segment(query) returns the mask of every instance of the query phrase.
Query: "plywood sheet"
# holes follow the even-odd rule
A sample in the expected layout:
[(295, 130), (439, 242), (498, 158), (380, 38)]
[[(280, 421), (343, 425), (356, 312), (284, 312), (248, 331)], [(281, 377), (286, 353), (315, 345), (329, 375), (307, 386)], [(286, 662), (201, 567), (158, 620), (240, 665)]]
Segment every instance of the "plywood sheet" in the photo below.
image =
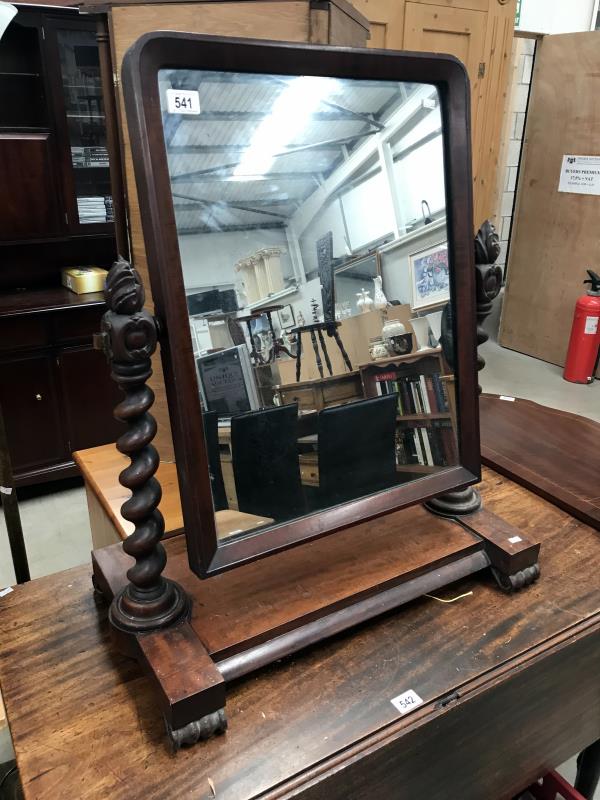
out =
[(597, 267), (599, 254), (597, 229), (600, 216), (600, 197), (557, 192), (563, 154), (600, 155), (600, 106), (597, 101), (600, 71), (600, 32), (585, 32), (544, 37), (538, 46), (532, 82), (509, 259), (507, 281), (499, 338), (501, 345), (555, 364), (564, 365), (575, 302), (581, 292), (586, 267)]

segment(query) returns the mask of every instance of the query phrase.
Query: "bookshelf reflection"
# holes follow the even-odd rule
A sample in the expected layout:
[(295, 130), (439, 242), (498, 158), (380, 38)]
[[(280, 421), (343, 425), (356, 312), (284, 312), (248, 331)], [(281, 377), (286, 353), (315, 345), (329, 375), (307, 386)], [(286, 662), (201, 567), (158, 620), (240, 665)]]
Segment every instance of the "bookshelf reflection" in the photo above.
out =
[(440, 344), (443, 310), (452, 300), (446, 229), (442, 118), (437, 88), (426, 84), (165, 69), (159, 79), (166, 146), (209, 464), (214, 507), (220, 539), (246, 535), (441, 472), (458, 463), (454, 378)]

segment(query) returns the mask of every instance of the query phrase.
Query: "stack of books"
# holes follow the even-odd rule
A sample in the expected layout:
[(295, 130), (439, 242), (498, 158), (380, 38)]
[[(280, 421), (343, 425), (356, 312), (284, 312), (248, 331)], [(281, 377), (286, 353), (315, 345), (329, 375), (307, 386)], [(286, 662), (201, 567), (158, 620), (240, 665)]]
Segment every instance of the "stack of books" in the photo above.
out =
[(375, 384), (377, 395), (398, 394), (398, 415), (407, 415), (444, 413), (449, 411), (448, 402), (445, 385), (438, 373), (423, 375), (416, 374), (405, 376), (400, 376), (395, 372), (388, 372), (375, 375)]
[(77, 202), (79, 219), (81, 224), (98, 223), (111, 222), (113, 218), (112, 201), (109, 197), (110, 203), (108, 206), (104, 196), (93, 196), (89, 197), (78, 197)]
[(455, 435), (451, 420), (432, 420), (425, 424), (415, 424), (409, 427), (398, 428), (396, 435), (396, 462), (400, 465), (418, 464), (424, 466), (451, 466), (457, 464), (457, 448)]

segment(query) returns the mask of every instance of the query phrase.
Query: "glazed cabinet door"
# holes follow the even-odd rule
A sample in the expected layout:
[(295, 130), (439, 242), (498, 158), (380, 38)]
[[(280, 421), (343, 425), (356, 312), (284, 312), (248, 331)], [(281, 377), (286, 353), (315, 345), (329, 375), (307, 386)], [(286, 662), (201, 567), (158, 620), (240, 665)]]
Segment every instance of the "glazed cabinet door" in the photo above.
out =
[(8, 441), (13, 471), (17, 474), (68, 459), (61, 421), (59, 397), (56, 373), (56, 359), (51, 355), (32, 355), (18, 359), (0, 362), (0, 402), (6, 424)]
[(62, 222), (57, 201), (55, 160), (56, 154), (56, 143), (50, 127), (50, 118), (47, 105), (42, 52), (41, 16), (35, 13), (27, 15), (18, 13), (3, 35), (0, 50), (0, 185), (2, 212), (0, 216), (0, 241), (17, 241), (56, 236), (61, 233)]
[(124, 432), (125, 426), (113, 418), (113, 408), (123, 397), (116, 384), (110, 377), (109, 368), (104, 354), (88, 346), (64, 349), (58, 356), (58, 364), (63, 401), (64, 418), (67, 435), (69, 456), (75, 451), (113, 442)]
[(69, 231), (74, 234), (112, 233), (114, 219), (107, 140), (107, 129), (95, 22), (53, 20), (47, 24), (47, 49), (55, 66), (55, 73), (52, 93), (60, 144), (61, 173), (66, 206), (66, 221)]

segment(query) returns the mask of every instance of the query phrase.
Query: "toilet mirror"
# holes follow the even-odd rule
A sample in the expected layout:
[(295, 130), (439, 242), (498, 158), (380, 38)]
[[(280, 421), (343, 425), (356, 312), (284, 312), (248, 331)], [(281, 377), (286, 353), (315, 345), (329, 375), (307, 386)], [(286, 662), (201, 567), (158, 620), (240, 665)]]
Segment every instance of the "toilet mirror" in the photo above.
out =
[[(129, 52), (124, 63), (125, 96), (154, 302), (167, 334), (162, 350), (191, 567), (203, 577), (475, 481), (479, 472), (475, 383), (472, 231), (466, 83), (463, 67), (451, 57), (316, 48), (163, 33), (147, 35)], [(452, 334), (441, 347), (442, 320), (453, 319)]]

